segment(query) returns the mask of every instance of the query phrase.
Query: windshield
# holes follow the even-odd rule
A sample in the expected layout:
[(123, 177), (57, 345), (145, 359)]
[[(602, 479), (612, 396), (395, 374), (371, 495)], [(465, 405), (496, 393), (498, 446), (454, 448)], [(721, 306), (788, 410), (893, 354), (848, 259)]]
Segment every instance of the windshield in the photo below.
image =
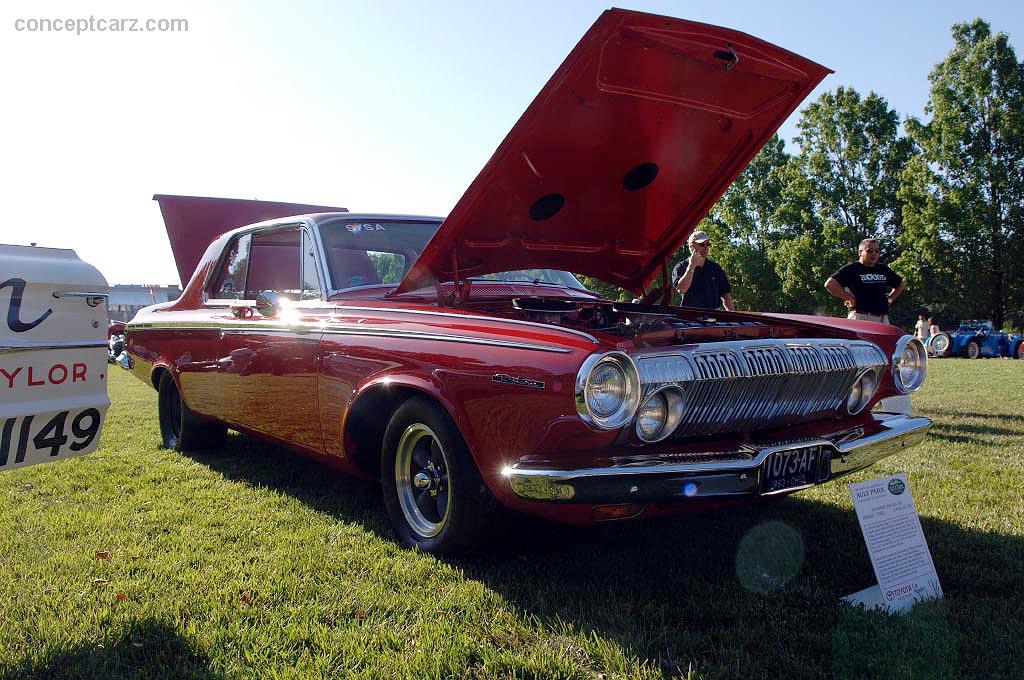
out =
[(397, 285), (437, 230), (440, 225), (438, 221), (364, 221), (341, 218), (320, 224), (319, 228), (332, 289), (337, 290), (372, 285)]
[[(337, 290), (376, 285), (398, 285), (439, 228), (440, 223), (436, 221), (367, 221), (340, 218), (319, 224), (319, 228), (332, 289)], [(470, 277), (478, 281), (496, 281), (554, 285), (579, 289), (585, 288), (571, 273), (549, 269), (526, 269)]]

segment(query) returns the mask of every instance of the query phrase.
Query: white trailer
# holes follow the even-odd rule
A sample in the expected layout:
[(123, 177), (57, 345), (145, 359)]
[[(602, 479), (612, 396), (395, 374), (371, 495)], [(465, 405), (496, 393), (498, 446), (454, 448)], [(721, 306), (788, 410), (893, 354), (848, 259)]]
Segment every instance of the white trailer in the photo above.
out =
[(107, 393), (107, 282), (96, 268), (82, 261), (73, 250), (0, 244), (0, 471), (71, 458), (90, 453), (98, 447), (105, 414), (110, 402)]

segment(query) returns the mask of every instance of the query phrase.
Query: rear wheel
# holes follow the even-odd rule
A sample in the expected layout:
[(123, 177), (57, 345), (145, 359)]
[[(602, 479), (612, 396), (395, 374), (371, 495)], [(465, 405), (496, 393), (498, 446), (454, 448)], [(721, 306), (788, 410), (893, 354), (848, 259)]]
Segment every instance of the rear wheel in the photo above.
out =
[(171, 374), (166, 372), (160, 379), (158, 390), (158, 412), (162, 443), (165, 448), (180, 451), (188, 451), (219, 448), (223, 444), (227, 427), (222, 423), (203, 419), (185, 404)]
[(385, 507), (398, 538), (407, 545), (435, 554), (450, 554), (464, 551), (478, 543), (493, 513), (494, 501), (482, 479), (459, 431), (446, 412), (426, 398), (416, 397), (406, 402), (396, 410), (386, 429), (381, 458), (381, 481)]
[(979, 358), (980, 354), (980, 347), (978, 341), (972, 340), (968, 342), (965, 348), (965, 354), (966, 358), (971, 359), (975, 359)]

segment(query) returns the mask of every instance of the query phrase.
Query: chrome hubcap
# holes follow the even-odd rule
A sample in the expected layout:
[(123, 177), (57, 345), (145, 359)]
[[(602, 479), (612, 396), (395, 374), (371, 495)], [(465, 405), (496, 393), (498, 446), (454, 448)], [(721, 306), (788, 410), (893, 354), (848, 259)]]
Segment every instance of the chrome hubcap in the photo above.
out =
[(395, 461), (395, 473), (396, 487), (399, 503), (406, 520), (415, 533), (425, 538), (431, 538), (440, 533), (446, 523), (451, 497), (451, 491), (448, 479), (448, 463), (445, 452), (435, 433), (424, 423), (413, 423), (406, 428), (398, 442)]

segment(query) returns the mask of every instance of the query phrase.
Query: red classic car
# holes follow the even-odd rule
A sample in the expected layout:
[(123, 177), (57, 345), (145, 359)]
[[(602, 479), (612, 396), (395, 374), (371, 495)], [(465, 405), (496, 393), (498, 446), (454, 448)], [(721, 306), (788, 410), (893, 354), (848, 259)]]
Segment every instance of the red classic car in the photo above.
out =
[[(924, 383), (926, 355), (922, 343), (892, 326), (839, 319), (704, 310), (672, 306), (667, 261), (729, 184), (828, 70), (751, 36), (722, 28), (628, 11), (604, 12), (540, 93), (447, 218), (350, 213), (338, 208), (158, 195), (180, 271), (190, 281), (179, 300), (146, 308), (128, 326), (122, 364), (157, 389), (163, 444), (178, 450), (217, 446), (228, 427), (279, 443), (363, 477), (380, 479), (387, 511), (401, 541), (439, 554), (474, 544), (487, 530), (488, 513), (499, 507), (575, 524), (672, 514), (706, 506), (791, 493), (858, 470), (923, 439), (931, 422), (910, 414), (908, 394)], [(571, 272), (601, 278), (641, 296), (639, 303), (610, 302), (588, 291)]]

